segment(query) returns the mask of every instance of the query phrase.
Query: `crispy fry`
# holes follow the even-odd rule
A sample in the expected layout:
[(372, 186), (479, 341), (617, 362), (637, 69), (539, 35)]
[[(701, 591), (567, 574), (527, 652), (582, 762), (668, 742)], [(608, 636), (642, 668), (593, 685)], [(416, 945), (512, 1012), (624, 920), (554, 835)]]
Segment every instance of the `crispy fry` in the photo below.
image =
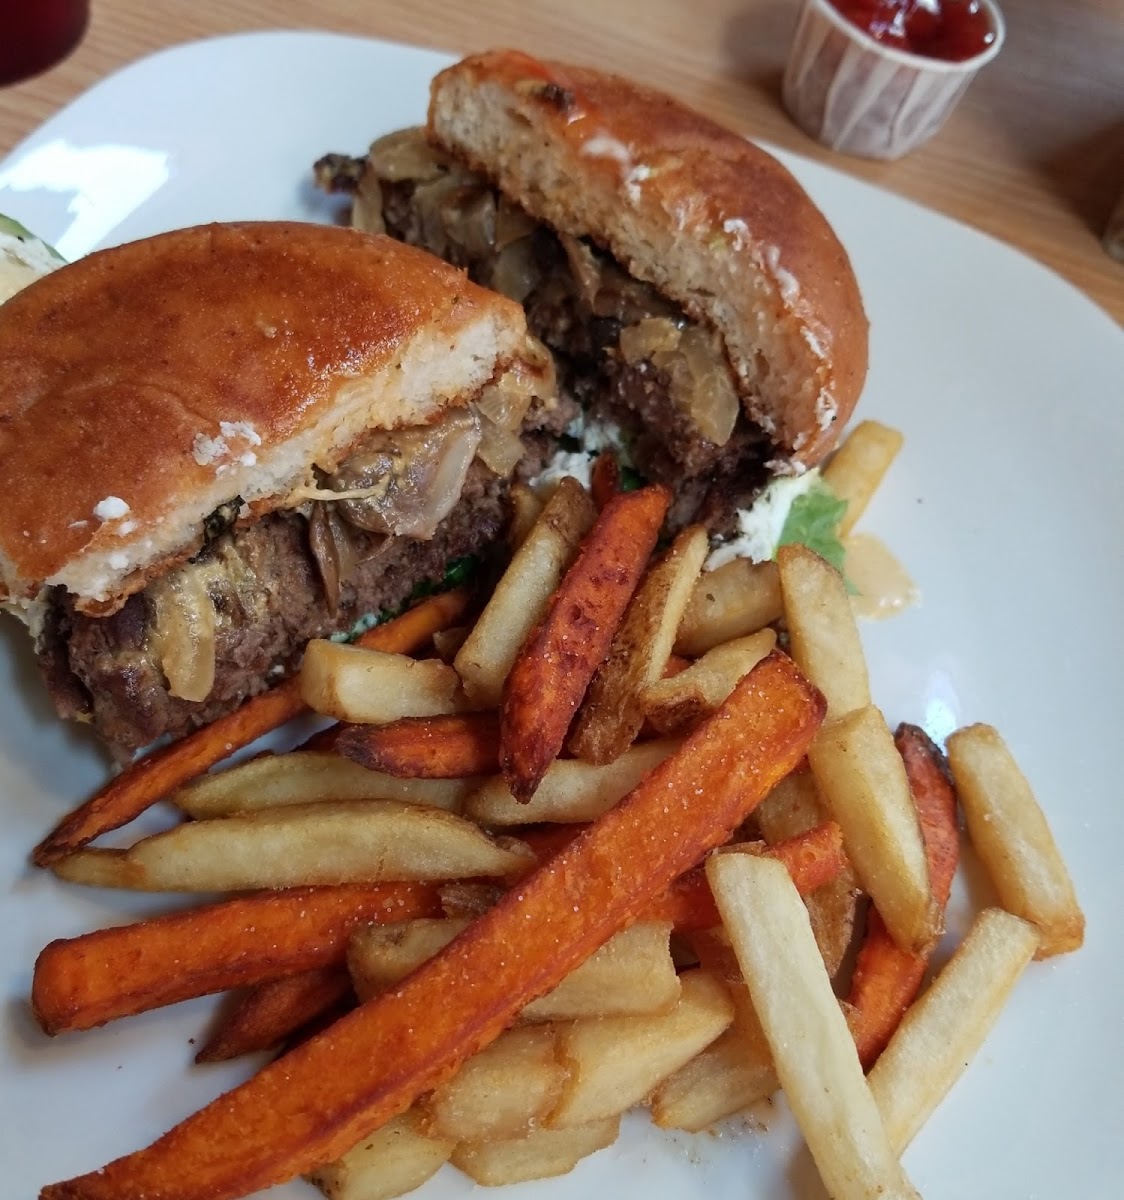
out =
[(1042, 937), (1036, 955), (1039, 959), (1077, 949), (1083, 944), (1085, 919), (1075, 894), (1073, 884), (1048, 824), (1028, 782), (998, 732), (989, 725), (975, 725), (957, 731), (948, 738), (949, 759), (957, 792), (964, 810), (970, 838), (993, 883), (1004, 909), (1038, 926)]
[(32, 1005), (39, 1024), (49, 1034), (89, 1028), (178, 1001), (305, 970), (343, 963), (351, 931), (362, 925), (439, 914), (438, 888), (427, 884), (384, 884), (300, 889), (246, 896), (50, 943), (38, 956), (32, 983)]
[[(899, 950), (875, 908), (868, 913), (866, 932), (858, 953), (848, 998), (848, 1020), (863, 1066), (868, 1067), (879, 1056), (919, 989), (930, 954)], [(955, 797), (942, 753), (919, 727), (902, 724), (895, 735), (895, 743), (904, 762), (913, 802), (918, 812), (934, 899), (942, 911), (946, 907), (959, 857), (959, 840)]]
[(575, 757), (594, 763), (611, 763), (621, 756), (640, 732), (645, 716), (642, 693), (663, 676), (678, 626), (710, 546), (706, 532), (701, 526), (692, 526), (679, 534), (666, 554), (646, 573), (630, 602), (603, 663), (597, 668), (583, 702), (569, 746)]
[(429, 718), (409, 718), (384, 726), (355, 726), (340, 730), (335, 743), (338, 753), (359, 763), (371, 770), (408, 779), (457, 779), (496, 772), (499, 766), (499, 722), (495, 713), (481, 712)]
[(561, 748), (574, 715), (594, 672), (604, 657), (652, 551), (670, 501), (670, 493), (662, 487), (650, 487), (615, 497), (598, 517), (577, 558), (550, 599), (544, 618), (523, 643), (504, 685), (500, 735), (501, 770), (513, 794), (521, 801), (529, 800)]
[(581, 1159), (614, 1143), (618, 1135), (620, 1118), (617, 1116), (585, 1125), (559, 1129), (536, 1128), (518, 1137), (499, 1141), (465, 1142), (457, 1146), (451, 1161), (477, 1183), (487, 1186), (500, 1186), (562, 1175), (573, 1169)]
[[(299, 692), (299, 681), (294, 678), (244, 703), (237, 710), (134, 763), (61, 821), (33, 852), (35, 865), (47, 867), (102, 834), (126, 824), (170, 792), (199, 775), (240, 748), (306, 711)], [(409, 653), (423, 646), (435, 631), (453, 624), (469, 606), (469, 592), (459, 590), (426, 599), (411, 611), (364, 634), (356, 644), (390, 652)]]
[(543, 510), (544, 502), (529, 486), (521, 482), (515, 482), (509, 491), (509, 503), (511, 510), (511, 517), (507, 537), (507, 544), (513, 554), (522, 545)]
[(524, 641), (545, 612), (551, 595), (578, 552), (579, 544), (594, 522), (595, 510), (591, 499), (574, 479), (564, 478), (521, 544), (453, 663), (469, 698), (477, 708), (493, 708), (499, 705), (505, 680)]
[(621, 481), (619, 465), (615, 454), (611, 451), (602, 451), (593, 462), (590, 471), (590, 492), (598, 511), (603, 510), (609, 501), (621, 491)]
[(197, 820), (227, 816), (259, 809), (324, 801), (392, 799), (458, 811), (476, 782), (463, 779), (404, 779), (369, 769), (338, 754), (321, 751), (305, 751), (298, 754), (265, 754), (218, 772), (205, 775), (173, 793), (169, 798), (182, 812)]
[(301, 971), (257, 984), (238, 1000), (237, 1004), (222, 1015), (219, 1022), (195, 1057), (196, 1064), (229, 1060), (242, 1055), (276, 1048), (311, 1022), (336, 1008), (353, 992), (346, 967), (335, 965)]
[(1039, 944), (1038, 928), (998, 908), (981, 911), (953, 956), (905, 1018), (870, 1073), (869, 1085), (882, 1113), (887, 1133), (897, 1153), (902, 1152), (978, 1051), (1022, 973), (1032, 960)]
[(823, 472), (823, 479), (839, 499), (846, 501), (848, 506), (839, 528), (840, 537), (848, 534), (862, 514), (900, 449), (904, 439), (901, 433), (875, 421), (866, 420), (854, 428), (829, 460)]
[(42, 1200), (122, 1200), (147, 1192), (191, 1200), (227, 1200), (284, 1180), (340, 1155), (451, 1075), (460, 1062), (495, 1039), (527, 1002), (548, 990), (610, 937), (641, 913), (648, 901), (732, 832), (774, 784), (799, 762), (823, 716), (823, 700), (785, 656), (773, 654), (740, 684), (724, 707), (612, 811), (479, 918), (466, 932), (397, 987), (356, 1010), (173, 1129), (152, 1146), (74, 1180), (45, 1187)]
[(721, 567), (703, 573), (696, 584), (676, 637), (675, 652), (692, 658), (700, 656), (720, 644), (755, 633), (782, 616), (782, 600), (776, 562), (753, 563), (746, 559), (735, 559)]
[(664, 739), (630, 747), (614, 762), (600, 766), (578, 760), (557, 760), (550, 765), (533, 797), (525, 805), (516, 800), (502, 775), (483, 781), (466, 803), (466, 814), (482, 824), (493, 826), (517, 825), (532, 822), (557, 822), (566, 823), (596, 819), (621, 799), (654, 767), (672, 753), (679, 743), (676, 739)]
[(532, 861), (526, 848), (509, 838), (502, 845), (471, 822), (443, 810), (389, 801), (343, 801), (288, 806), (208, 821), (190, 822), (144, 839), (126, 850), (85, 848), (58, 862), (53, 869), (60, 878), (85, 885), (152, 891), (224, 891), (346, 883), (454, 879), (469, 876), (500, 876), (522, 873)]
[(735, 855), (715, 855), (707, 861), (707, 873), (789, 1103), (829, 1193), (836, 1200), (916, 1200), (917, 1194), (908, 1182), (891, 1147), (813, 937), (805, 909), (783, 869), (768, 860)]

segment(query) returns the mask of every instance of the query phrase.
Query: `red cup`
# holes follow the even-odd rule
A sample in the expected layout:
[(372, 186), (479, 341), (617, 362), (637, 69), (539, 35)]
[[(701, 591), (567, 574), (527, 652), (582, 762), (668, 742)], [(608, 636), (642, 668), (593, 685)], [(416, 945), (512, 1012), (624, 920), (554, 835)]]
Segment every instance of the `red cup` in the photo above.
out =
[(0, 0), (0, 85), (11, 84), (43, 72), (61, 60), (77, 46), (86, 30), (89, 14), (89, 0)]

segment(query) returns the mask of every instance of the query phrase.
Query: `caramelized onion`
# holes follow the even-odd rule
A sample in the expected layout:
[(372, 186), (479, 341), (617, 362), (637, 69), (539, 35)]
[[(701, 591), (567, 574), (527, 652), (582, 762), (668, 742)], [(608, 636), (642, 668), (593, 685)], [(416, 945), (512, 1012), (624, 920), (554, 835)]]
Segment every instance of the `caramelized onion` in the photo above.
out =
[(375, 234), (385, 234), (386, 230), (383, 214), (383, 198), (379, 179), (373, 171), (368, 170), (363, 172), (353, 198), (351, 213), (351, 226), (364, 232)]
[(688, 326), (681, 331), (677, 347), (673, 350), (656, 351), (652, 356), (652, 363), (668, 375), (670, 396), (679, 408), (687, 413), (702, 436), (719, 446), (725, 445), (732, 432), (741, 407), (719, 336), (696, 326)]
[(521, 459), (526, 449), (520, 437), (515, 433), (504, 428), (487, 417), (481, 417), (481, 440), (476, 454), (484, 464), (497, 475), (505, 478), (510, 476)]
[(426, 141), (423, 127), (413, 127), (396, 131), (377, 139), (369, 148), (368, 161), (375, 175), (380, 179), (389, 182), (418, 181), (425, 182), (439, 178), (445, 171), (445, 158)]
[(496, 291), (521, 304), (539, 282), (541, 274), (534, 251), (533, 238), (525, 237), (508, 243), (498, 254), (492, 269), (490, 285)]
[(317, 564), (326, 595), (328, 611), (333, 617), (337, 613), (341, 587), (356, 564), (356, 556), (352, 542), (334, 505), (314, 502), (309, 520), (309, 538), (310, 548)]
[(441, 202), (439, 210), (444, 231), (449, 240), (473, 259), (483, 258), (491, 254), (496, 240), (496, 208), (494, 194), (486, 188), (463, 184)]
[(495, 249), (501, 250), (511, 243), (531, 236), (537, 228), (537, 223), (525, 210), (513, 204), (500, 195), (496, 213)]
[(630, 366), (635, 366), (645, 359), (649, 359), (657, 352), (675, 350), (679, 345), (681, 329), (673, 320), (663, 317), (648, 317), (622, 329), (619, 340), (620, 353)]
[(389, 535), (426, 539), (433, 537), (439, 523), (455, 505), (463, 489), (465, 478), (481, 441), (480, 420), (472, 410), (459, 410), (448, 413), (434, 425), (376, 433), (327, 480), (329, 489), (339, 492), (361, 489), (375, 489), (375, 494), (362, 499), (342, 499), (335, 505), (346, 520), (358, 528)]
[(205, 585), (202, 569), (192, 564), (188, 564), (152, 584), (149, 589), (149, 596), (154, 608), (152, 631), (155, 651), (167, 681), (170, 694), (181, 699), (198, 702), (206, 699), (214, 685), (216, 644), (215, 637), (216, 623), (215, 610)]
[(571, 273), (577, 285), (579, 297), (589, 309), (593, 309), (601, 284), (602, 271), (599, 263), (591, 248), (580, 240), (561, 232), (558, 236), (567, 258)]

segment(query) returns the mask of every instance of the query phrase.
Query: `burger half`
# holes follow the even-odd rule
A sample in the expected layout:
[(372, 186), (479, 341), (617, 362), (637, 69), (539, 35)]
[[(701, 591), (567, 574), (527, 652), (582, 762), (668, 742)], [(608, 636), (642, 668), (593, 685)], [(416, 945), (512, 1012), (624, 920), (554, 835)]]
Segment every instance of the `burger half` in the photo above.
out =
[(531, 329), (555, 354), (563, 392), (582, 406), (570, 432), (577, 438), (555, 468), (580, 472), (587, 451), (615, 444), (643, 476), (674, 488), (671, 526), (701, 520), (719, 540), (737, 537), (741, 517), (771, 477), (801, 475), (829, 453), (857, 400), (866, 375), (868, 325), (848, 257), (826, 220), (791, 174), (770, 155), (663, 94), (597, 71), (538, 60), (513, 50), (470, 56), (434, 78), (427, 127), (379, 138), (364, 160), (329, 154), (315, 168), (324, 187), (354, 192), (353, 222), (420, 246), (468, 269), (471, 278), (522, 303)]
[(528, 336), (521, 307), (468, 281), (463, 272), (400, 242), (347, 229), (287, 223), (250, 223), (191, 228), (100, 252), (44, 276), (0, 306), (0, 474), (6, 489), (0, 524), (0, 599), (30, 626), (52, 699), (61, 715), (89, 720), (120, 754), (213, 719), (296, 669), (305, 644), (405, 602), (426, 581), (440, 581), (450, 560), (479, 553), (504, 532), (507, 484), (518, 467), (534, 470), (535, 433), (558, 421), (549, 356)]

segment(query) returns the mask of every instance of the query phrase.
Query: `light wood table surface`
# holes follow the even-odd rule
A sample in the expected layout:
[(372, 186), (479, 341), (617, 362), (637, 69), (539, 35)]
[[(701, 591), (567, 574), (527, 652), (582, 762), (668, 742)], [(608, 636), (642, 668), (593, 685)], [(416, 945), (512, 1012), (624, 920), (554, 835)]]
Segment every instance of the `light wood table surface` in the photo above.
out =
[(1070, 280), (1124, 324), (1124, 266), (1105, 255), (1099, 237), (1124, 183), (1124, 2), (1120, 0), (1003, 0), (1009, 35), (1002, 53), (975, 81), (946, 128), (927, 145), (898, 163), (871, 163), (822, 150), (790, 123), (779, 103), (780, 80), (798, 0), (455, 0), (274, 0), (95, 0), (87, 39), (67, 61), (40, 77), (0, 91), (0, 155), (66, 102), (113, 69), (164, 46), (210, 35), (260, 28), (321, 28), (393, 39), (462, 52), (503, 44), (617, 70), (665, 89), (743, 132), (825, 162), (968, 223), (1027, 252)]

